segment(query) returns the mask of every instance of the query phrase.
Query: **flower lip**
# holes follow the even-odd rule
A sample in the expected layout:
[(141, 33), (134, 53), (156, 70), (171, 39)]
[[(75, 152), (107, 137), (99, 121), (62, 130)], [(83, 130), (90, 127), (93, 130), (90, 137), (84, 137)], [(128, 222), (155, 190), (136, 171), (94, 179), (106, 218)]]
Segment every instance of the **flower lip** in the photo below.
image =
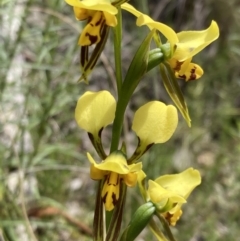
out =
[(108, 14), (116, 15), (118, 11), (117, 8), (112, 5), (110, 1), (104, 0), (98, 1), (100, 0), (81, 0), (83, 1), (75, 0), (65, 0), (66, 3), (74, 7), (75, 7), (92, 10), (106, 12), (110, 13)]
[(87, 153), (87, 156), (89, 160), (94, 166), (96, 168), (100, 170), (105, 171), (114, 172), (120, 174), (128, 174), (128, 173), (140, 171), (142, 167), (142, 164), (140, 163), (129, 165), (128, 166), (126, 158), (121, 151), (117, 151), (112, 153), (107, 157), (107, 158), (100, 163), (99, 164), (95, 162), (95, 161), (89, 153)]
[(114, 7), (111, 3), (111, 1), (105, 0), (90, 0), (92, 1), (86, 0), (81, 0), (83, 1), (75, 0), (65, 0), (66, 3), (74, 7), (82, 8), (86, 9), (99, 11), (106, 12), (107, 12), (113, 15), (116, 15), (118, 11), (116, 7)]
[(147, 192), (150, 199), (156, 206), (157, 210), (161, 213), (169, 212), (173, 216), (179, 216), (181, 209), (182, 204), (186, 203), (188, 197), (195, 187), (201, 183), (201, 178), (200, 173), (192, 168), (188, 168), (188, 169), (182, 172), (177, 174), (167, 175), (162, 176), (156, 179), (155, 181), (149, 180), (149, 186)]

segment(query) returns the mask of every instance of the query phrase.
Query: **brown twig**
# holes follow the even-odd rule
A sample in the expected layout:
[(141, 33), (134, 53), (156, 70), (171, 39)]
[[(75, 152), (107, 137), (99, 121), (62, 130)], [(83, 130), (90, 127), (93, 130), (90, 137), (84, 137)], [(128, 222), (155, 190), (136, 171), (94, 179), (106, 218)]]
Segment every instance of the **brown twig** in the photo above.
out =
[(92, 230), (85, 224), (84, 224), (75, 218), (71, 216), (65, 212), (59, 209), (59, 208), (49, 206), (47, 207), (36, 207), (29, 210), (28, 211), (28, 216), (31, 217), (39, 217), (37, 218), (53, 216), (59, 215), (66, 219), (68, 222), (77, 227), (80, 231), (80, 232), (85, 234), (89, 236), (92, 236)]

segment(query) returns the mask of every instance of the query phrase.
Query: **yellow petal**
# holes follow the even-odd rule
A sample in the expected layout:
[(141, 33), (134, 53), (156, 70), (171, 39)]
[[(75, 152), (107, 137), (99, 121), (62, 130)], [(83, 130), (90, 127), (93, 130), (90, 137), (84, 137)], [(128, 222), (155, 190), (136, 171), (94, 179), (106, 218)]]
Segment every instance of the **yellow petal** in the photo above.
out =
[(116, 15), (117, 13), (117, 8), (112, 5), (111, 6), (111, 1), (105, 0), (100, 0), (102, 1), (96, 0), (85, 0), (81, 1), (77, 0), (65, 0), (66, 3), (72, 6), (76, 7), (83, 8), (91, 10), (101, 11), (104, 12), (108, 12), (109, 14)]
[(156, 184), (157, 183), (164, 188), (168, 190), (176, 193), (180, 195), (186, 199), (189, 196), (193, 189), (201, 183), (201, 177), (199, 171), (195, 169), (191, 168), (190, 168), (179, 174), (165, 175), (160, 177), (155, 180)]
[(120, 174), (126, 174), (130, 172), (129, 166), (127, 165), (127, 161), (125, 157), (119, 152), (118, 151), (110, 154), (105, 160), (98, 164), (96, 163), (89, 153), (87, 153), (87, 156), (89, 160), (96, 168), (100, 170), (114, 172)]
[(171, 44), (171, 48), (173, 49), (178, 40), (177, 34), (168, 26), (159, 22), (157, 22), (152, 19), (147, 15), (142, 13), (134, 8), (134, 7), (127, 3), (125, 3), (121, 5), (121, 8), (131, 13), (137, 17), (137, 25), (140, 26), (146, 25), (151, 29), (155, 28), (163, 34), (170, 43)]
[(184, 74), (187, 69), (187, 68), (190, 63), (192, 59), (193, 58), (186, 59), (185, 61), (181, 62), (178, 60), (174, 58), (172, 58), (168, 60), (168, 62), (173, 70), (180, 73), (180, 74)]
[(91, 179), (95, 180), (99, 180), (103, 179), (106, 174), (107, 176), (107, 172), (105, 171), (100, 170), (93, 165), (95, 164), (91, 164), (90, 171), (90, 175)]
[(146, 173), (145, 175), (144, 171), (141, 170), (138, 175), (138, 182), (141, 183), (146, 177)]
[(117, 24), (117, 20), (116, 16), (111, 14), (107, 12), (103, 12), (106, 22), (106, 26), (107, 25), (111, 27), (115, 27)]
[(208, 29), (201, 31), (184, 31), (177, 34), (179, 41), (176, 45), (177, 45), (177, 49), (174, 53), (173, 57), (179, 61), (183, 61), (195, 55), (215, 40), (219, 37), (219, 29), (217, 23), (214, 21), (212, 21), (210, 26)]
[(93, 92), (88, 91), (80, 97), (77, 103), (75, 111), (75, 118), (77, 123), (80, 127), (88, 132), (93, 134), (94, 136), (98, 135), (99, 131), (103, 128), (108, 125), (113, 121), (115, 114), (116, 106), (116, 102), (114, 98), (108, 91)]
[(204, 72), (202, 68), (198, 65), (194, 63), (191, 63), (191, 59), (193, 58), (186, 59), (185, 61), (181, 62), (174, 58), (172, 58), (168, 60), (168, 62), (173, 70), (174, 70), (176, 78), (178, 78), (183, 79), (187, 81), (199, 79), (203, 74)]
[(81, 20), (79, 21), (85, 20), (90, 17), (89, 14), (89, 10), (88, 10), (81, 8), (77, 7), (73, 7), (74, 11), (74, 14), (77, 20)]
[(124, 181), (127, 186), (132, 187), (136, 185), (137, 181), (138, 173), (136, 172), (132, 173), (129, 173), (125, 175), (122, 175), (122, 177)]
[(178, 43), (178, 39), (177, 35), (174, 31), (173, 29), (166, 25), (162, 23), (155, 21), (152, 19), (147, 15), (140, 15), (138, 19), (137, 20), (137, 25), (139, 26), (146, 25), (151, 29), (155, 28), (156, 29), (163, 34), (170, 44), (172, 49), (175, 47), (176, 43)]
[(151, 180), (149, 180), (148, 185), (148, 193), (150, 198), (152, 202), (162, 206), (161, 208), (162, 208), (168, 203), (169, 199), (171, 203), (185, 203), (186, 201), (182, 196), (178, 195), (178, 193), (166, 189), (157, 183)]
[(162, 214), (167, 221), (168, 221), (169, 225), (174, 226), (176, 225), (176, 223), (180, 218), (182, 214), (182, 210), (179, 208), (174, 212), (170, 211), (166, 213)]
[(153, 101), (144, 105), (137, 110), (134, 116), (132, 128), (140, 139), (141, 143), (144, 143), (144, 145), (147, 145), (155, 143), (163, 143), (167, 141), (171, 137), (175, 130), (177, 126), (178, 120), (178, 116), (177, 111), (175, 107), (171, 105), (166, 106), (164, 103), (157, 101)]
[(129, 168), (130, 172), (138, 172), (142, 170), (142, 163), (141, 162), (137, 162), (139, 163), (129, 165)]
[(183, 79), (187, 81), (196, 80), (200, 78), (203, 74), (204, 72), (202, 68), (198, 65), (194, 63), (191, 63), (187, 65), (187, 68), (185, 68), (185, 71), (180, 70), (180, 72), (176, 72), (175, 74), (177, 78), (179, 78)]
[(121, 6), (121, 8), (131, 13), (138, 18), (139, 16), (143, 14), (143, 13), (137, 10), (131, 5), (127, 3), (123, 3)]
[(111, 211), (117, 203), (117, 202), (119, 198), (119, 191), (120, 179), (119, 175), (113, 172), (112, 171), (106, 179), (102, 190), (102, 196), (101, 194), (105, 207), (105, 208), (107, 211)]
[(93, 15), (93, 16), (91, 20), (84, 28), (80, 36), (78, 43), (81, 46), (87, 46), (91, 45), (96, 44), (101, 40), (100, 34), (101, 34), (100, 32), (102, 28), (103, 24), (105, 24), (105, 20), (103, 15), (102, 12), (98, 11)]

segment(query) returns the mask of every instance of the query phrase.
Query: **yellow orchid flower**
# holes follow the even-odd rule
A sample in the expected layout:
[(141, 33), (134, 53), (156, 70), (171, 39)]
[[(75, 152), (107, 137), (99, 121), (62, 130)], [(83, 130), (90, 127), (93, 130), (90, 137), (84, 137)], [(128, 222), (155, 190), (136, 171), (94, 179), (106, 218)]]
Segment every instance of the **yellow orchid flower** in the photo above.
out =
[(110, 124), (113, 120), (115, 116), (116, 102), (113, 96), (107, 91), (102, 91), (96, 92), (86, 91), (79, 99), (75, 111), (75, 118), (78, 125), (83, 129), (90, 133), (96, 138), (100, 135), (103, 128)]
[(142, 163), (133, 164), (129, 166), (125, 157), (121, 151), (116, 151), (111, 153), (108, 157), (99, 164), (95, 162), (95, 161), (89, 153), (87, 153), (87, 157), (91, 164), (90, 173), (91, 178), (95, 180), (100, 180), (104, 178), (104, 183), (101, 196), (107, 211), (111, 211), (117, 203), (119, 198), (120, 190), (120, 182), (123, 181), (127, 186), (132, 187), (136, 185), (137, 181), (138, 172), (142, 169)]
[[(170, 225), (174, 226), (182, 214), (181, 205), (186, 202), (186, 200), (189, 196), (193, 189), (201, 183), (201, 177), (199, 171), (192, 168), (190, 168), (178, 174), (166, 175), (159, 177), (155, 181), (149, 180), (149, 184), (147, 192), (148, 197), (156, 206), (158, 211), (163, 215)], [(141, 177), (144, 178), (144, 176)]]
[(139, 108), (136, 112), (134, 116), (132, 127), (133, 130), (137, 135), (139, 139), (139, 144), (136, 150), (131, 159), (132, 160), (136, 160), (147, 151), (149, 147), (154, 144), (167, 142), (173, 134), (177, 126), (178, 122), (178, 118), (177, 109), (172, 105), (168, 105), (168, 106), (161, 102), (157, 101), (151, 101), (144, 105)]
[(113, 27), (117, 25), (117, 20), (115, 16), (117, 13), (117, 8), (112, 5), (110, 0), (90, 0), (92, 1), (86, 0), (81, 1), (77, 0), (65, 0), (66, 3), (73, 6), (74, 12), (76, 19), (81, 21), (84, 20), (88, 20), (88, 22), (80, 36), (78, 44), (82, 46), (88, 46), (93, 44), (97, 44), (101, 39), (101, 32), (103, 28), (103, 25), (105, 25)]
[(206, 30), (200, 31), (183, 31), (179, 33), (175, 33), (171, 28), (163, 24), (152, 19), (147, 15), (141, 13), (134, 8), (130, 4), (124, 3), (121, 7), (134, 14), (137, 18), (137, 25), (140, 26), (147, 25), (151, 29), (155, 28), (164, 35), (170, 44), (169, 53), (166, 54), (166, 59), (174, 71), (177, 78), (185, 79), (186, 81), (198, 79), (203, 75), (203, 71), (201, 67), (195, 63), (191, 63), (192, 57), (198, 53), (219, 37), (219, 29), (217, 23), (214, 21), (212, 21), (210, 26)]
[(217, 23), (213, 20), (210, 25), (207, 29), (200, 31), (184, 31), (177, 33), (178, 41), (174, 46), (176, 46), (173, 54), (168, 61), (170, 65), (174, 71), (177, 78), (185, 79), (186, 81), (198, 79), (203, 75), (203, 71), (201, 67), (195, 63), (191, 63), (192, 57), (198, 53), (210, 44), (219, 37), (219, 29)]

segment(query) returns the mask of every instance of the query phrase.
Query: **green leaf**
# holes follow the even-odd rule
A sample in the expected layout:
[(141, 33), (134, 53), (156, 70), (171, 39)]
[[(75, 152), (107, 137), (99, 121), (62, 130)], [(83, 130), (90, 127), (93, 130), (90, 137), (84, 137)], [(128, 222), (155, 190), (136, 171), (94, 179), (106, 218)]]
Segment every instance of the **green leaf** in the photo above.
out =
[(177, 80), (170, 66), (167, 62), (163, 62), (165, 63), (160, 64), (160, 72), (163, 80), (164, 86), (169, 95), (181, 113), (183, 117), (186, 121), (189, 127), (191, 126), (191, 120), (188, 112), (188, 108), (183, 95), (179, 86), (177, 82)]
[(152, 30), (147, 36), (140, 46), (135, 55), (130, 65), (127, 73), (123, 83), (119, 99), (119, 102), (128, 102), (134, 91), (138, 85), (140, 81), (142, 76), (146, 73), (148, 65), (149, 50), (150, 44), (151, 43), (154, 32), (154, 30)]
[(138, 208), (136, 212), (134, 214), (128, 226), (123, 233), (121, 237), (120, 241), (133, 241), (141, 232), (148, 224), (152, 217), (155, 212), (155, 207), (152, 202), (147, 202)]

